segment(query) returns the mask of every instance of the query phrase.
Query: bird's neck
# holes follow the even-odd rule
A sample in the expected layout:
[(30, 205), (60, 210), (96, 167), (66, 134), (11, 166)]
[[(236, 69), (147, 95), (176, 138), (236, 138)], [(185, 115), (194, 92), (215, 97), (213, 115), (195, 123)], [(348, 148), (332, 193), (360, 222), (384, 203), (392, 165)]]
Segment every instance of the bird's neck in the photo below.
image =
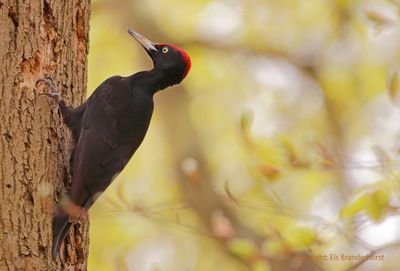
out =
[(162, 90), (172, 85), (168, 76), (160, 71), (161, 70), (151, 69), (153, 70), (139, 72), (131, 76), (130, 77), (131, 80), (135, 81), (135, 84), (138, 84), (144, 87), (145, 91), (151, 93), (152, 95), (156, 93), (157, 91)]

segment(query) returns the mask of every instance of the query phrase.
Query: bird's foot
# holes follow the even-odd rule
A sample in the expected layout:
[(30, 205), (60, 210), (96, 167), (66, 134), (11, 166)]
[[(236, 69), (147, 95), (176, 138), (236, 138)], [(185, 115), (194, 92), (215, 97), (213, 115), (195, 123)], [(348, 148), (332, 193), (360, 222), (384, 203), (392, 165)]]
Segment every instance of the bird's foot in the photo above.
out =
[(49, 93), (43, 93), (39, 94), (39, 96), (43, 95), (47, 96), (51, 98), (58, 103), (62, 102), (62, 98), (58, 91), (53, 79), (49, 77), (48, 78), (42, 79), (42, 78), (36, 81), (36, 86), (37, 86), (42, 83), (43, 84), (44, 84), (49, 88), (51, 92)]

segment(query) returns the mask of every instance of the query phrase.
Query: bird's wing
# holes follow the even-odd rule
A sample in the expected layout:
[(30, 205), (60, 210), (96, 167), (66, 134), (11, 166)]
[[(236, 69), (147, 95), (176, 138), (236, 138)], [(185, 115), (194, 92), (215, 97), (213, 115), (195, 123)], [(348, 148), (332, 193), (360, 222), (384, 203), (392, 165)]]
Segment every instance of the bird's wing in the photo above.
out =
[(118, 91), (118, 95), (123, 95), (124, 91), (119, 91), (125, 87), (121, 82), (119, 76), (108, 80), (98, 87), (89, 102), (82, 120), (82, 126), (78, 141), (74, 153), (73, 178), (69, 196), (74, 203), (83, 206), (89, 207), (94, 201), (98, 194), (104, 191), (112, 181), (115, 176), (123, 169), (137, 147), (124, 141), (125, 136), (124, 133), (129, 132), (135, 137), (135, 130), (132, 134), (132, 127), (126, 127), (126, 131), (121, 128), (121, 123), (127, 116), (126, 108), (121, 107), (112, 102), (116, 94), (114, 91)]

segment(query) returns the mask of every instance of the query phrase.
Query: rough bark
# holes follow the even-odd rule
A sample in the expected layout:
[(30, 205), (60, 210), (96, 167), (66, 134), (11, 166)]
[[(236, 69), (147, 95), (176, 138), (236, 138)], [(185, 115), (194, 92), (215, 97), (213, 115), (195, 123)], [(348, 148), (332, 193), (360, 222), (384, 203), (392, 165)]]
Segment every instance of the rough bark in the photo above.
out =
[(68, 171), (69, 156), (72, 145), (72, 137), (62, 122), (57, 108), (53, 102), (45, 96), (37, 96), (47, 89), (34, 86), (39, 78), (52, 77), (58, 88), (69, 105), (79, 105), (83, 99), (86, 88), (89, 17), (89, 0), (78, 1), (74, 0), (0, 0), (0, 223), (0, 270), (85, 270), (88, 252), (88, 227), (86, 223), (75, 226), (68, 239), (65, 254), (66, 267), (62, 267), (59, 262), (53, 262), (51, 258), (51, 221), (58, 194), (69, 182)]

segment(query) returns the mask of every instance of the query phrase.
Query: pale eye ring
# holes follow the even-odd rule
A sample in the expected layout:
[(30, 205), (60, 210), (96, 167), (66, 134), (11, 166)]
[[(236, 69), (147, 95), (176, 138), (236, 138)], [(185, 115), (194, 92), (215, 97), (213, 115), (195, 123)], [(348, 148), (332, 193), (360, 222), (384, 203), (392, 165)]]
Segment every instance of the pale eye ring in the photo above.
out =
[(169, 51), (168, 47), (164, 46), (162, 49), (162, 51), (164, 54), (168, 52)]

